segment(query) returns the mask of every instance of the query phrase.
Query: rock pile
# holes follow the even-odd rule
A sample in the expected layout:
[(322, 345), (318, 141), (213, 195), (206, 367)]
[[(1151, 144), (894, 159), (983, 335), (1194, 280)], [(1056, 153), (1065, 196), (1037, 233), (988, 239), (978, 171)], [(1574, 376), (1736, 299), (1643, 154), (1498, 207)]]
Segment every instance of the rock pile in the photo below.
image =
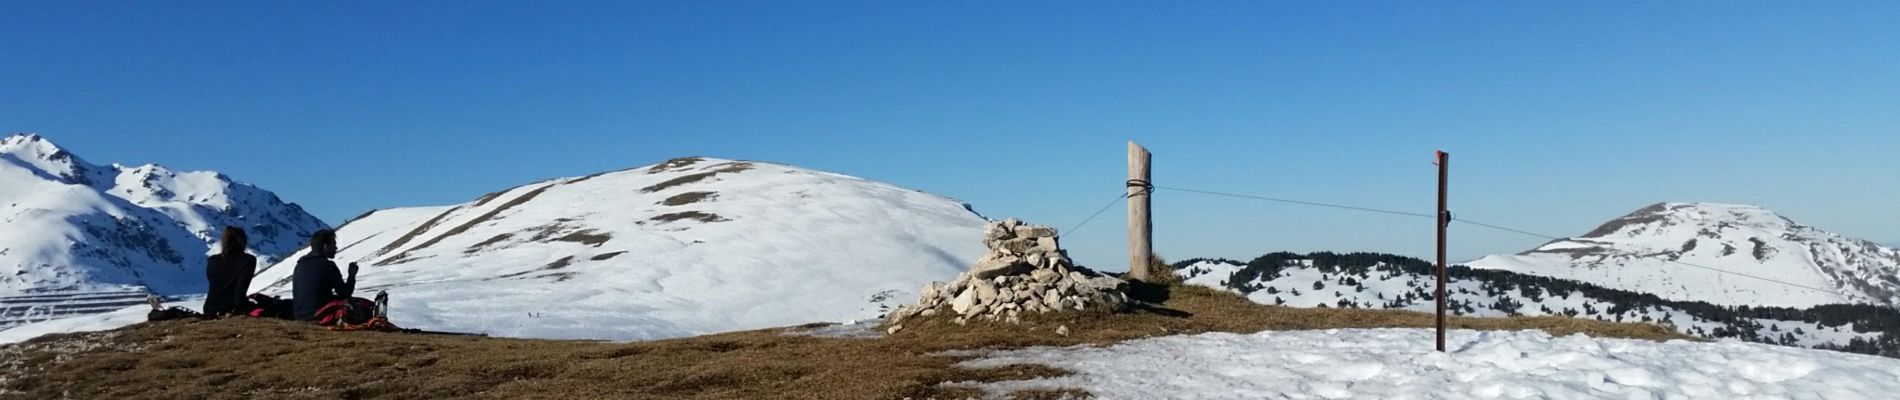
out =
[(921, 289), (918, 303), (897, 309), (887, 319), (892, 334), (900, 329), (903, 320), (915, 317), (954, 316), (953, 322), (961, 324), (978, 319), (1019, 323), (1022, 314), (1106, 309), (1119, 310), (1127, 306), (1126, 282), (1073, 264), (1059, 245), (1056, 230), (1050, 227), (1026, 224), (1012, 219), (989, 223), (983, 237), (989, 252), (966, 272), (950, 282), (932, 282)]

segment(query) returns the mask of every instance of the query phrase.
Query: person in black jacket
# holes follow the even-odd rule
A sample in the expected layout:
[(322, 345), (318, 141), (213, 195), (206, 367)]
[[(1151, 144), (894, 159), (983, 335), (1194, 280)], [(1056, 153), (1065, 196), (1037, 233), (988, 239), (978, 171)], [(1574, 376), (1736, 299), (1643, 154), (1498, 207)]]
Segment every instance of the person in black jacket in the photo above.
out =
[(356, 263), (349, 263), (347, 279), (339, 273), (337, 265), (332, 261), (338, 251), (335, 233), (325, 228), (313, 234), (310, 243), (310, 251), (297, 261), (293, 274), (292, 284), (294, 316), (300, 321), (312, 321), (316, 319), (316, 312), (325, 305), (336, 300), (345, 300), (350, 298), (356, 283), (356, 277), (359, 268)]
[(256, 269), (257, 262), (255, 257), (246, 253), (247, 237), (242, 229), (232, 226), (224, 227), (221, 243), (221, 253), (208, 258), (206, 269), (208, 284), (208, 291), (202, 310), (205, 316), (216, 317), (244, 312), (243, 308), (247, 303), (247, 293)]

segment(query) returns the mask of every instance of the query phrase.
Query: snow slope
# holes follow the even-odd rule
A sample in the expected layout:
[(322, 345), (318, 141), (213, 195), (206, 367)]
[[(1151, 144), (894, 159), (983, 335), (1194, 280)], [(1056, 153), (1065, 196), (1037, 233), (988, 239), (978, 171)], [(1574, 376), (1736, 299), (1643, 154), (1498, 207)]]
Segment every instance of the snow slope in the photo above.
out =
[[(581, 177), (535, 182), (451, 206), (379, 210), (339, 227), (339, 265), (360, 262), (360, 298), (382, 289), (390, 292), (393, 322), (408, 327), (520, 337), (629, 340), (677, 337), (716, 332), (877, 317), (884, 306), (912, 298), (923, 283), (953, 278), (982, 254), (981, 230), (986, 220), (956, 200), (852, 177), (769, 163), (687, 158), (645, 167)], [(258, 273), (253, 290), (287, 296), (295, 257)]]
[(995, 352), (962, 365), (976, 368), (1038, 363), (1076, 372), (1073, 376), (972, 385), (997, 393), (1027, 389), (1082, 388), (1103, 399), (1229, 399), (1236, 398), (1351, 399), (1362, 398), (1467, 399), (1885, 399), (1900, 391), (1900, 360), (1727, 341), (1710, 343), (1591, 338), (1583, 335), (1553, 337), (1540, 331), (1490, 332), (1455, 330), (1448, 332), (1448, 353), (1433, 352), (1434, 332), (1422, 329), (1354, 329), (1243, 334), (1216, 333), (1137, 340), (1104, 347), (1034, 348)]
[[(1900, 320), (1900, 312), (1833, 306), (1827, 309), (1742, 311), (1706, 303), (1664, 300), (1650, 295), (1503, 271), (1475, 270), (1454, 266), (1447, 288), (1448, 310), (1455, 315), (1490, 317), (1523, 316), (1560, 316), (1606, 321), (1662, 324), (1684, 334), (1708, 338), (1733, 338), (1747, 341), (1800, 347), (1844, 350), (1869, 354), (1900, 355), (1900, 336), (1888, 331)], [(1398, 256), (1365, 253), (1347, 254), (1318, 253), (1303, 255), (1276, 252), (1247, 263), (1222, 260), (1187, 260), (1176, 267), (1185, 282), (1238, 293), (1257, 303), (1298, 307), (1369, 308), (1435, 312), (1436, 279), (1429, 262)]]
[(91, 164), (39, 135), (21, 134), (0, 139), (0, 296), (149, 290), (164, 295), (200, 293), (205, 289), (203, 269), (206, 255), (214, 252), (223, 225), (241, 226), (249, 230), (250, 250), (266, 264), (297, 250), (310, 233), (327, 226), (294, 204), (284, 203), (272, 193), (213, 172), (176, 172), (157, 165), (131, 166)]
[(1605, 224), (1582, 236), (1554, 241), (1518, 255), (1494, 255), (1465, 263), (1474, 268), (1495, 269), (1582, 281), (1613, 288), (1653, 294), (1669, 299), (1704, 301), (1718, 304), (1802, 307), (1822, 304), (1863, 303), (1893, 306), (1900, 305), (1900, 250), (1863, 240), (1849, 238), (1806, 226), (1757, 206), (1704, 203), (1663, 203), (1649, 206)]

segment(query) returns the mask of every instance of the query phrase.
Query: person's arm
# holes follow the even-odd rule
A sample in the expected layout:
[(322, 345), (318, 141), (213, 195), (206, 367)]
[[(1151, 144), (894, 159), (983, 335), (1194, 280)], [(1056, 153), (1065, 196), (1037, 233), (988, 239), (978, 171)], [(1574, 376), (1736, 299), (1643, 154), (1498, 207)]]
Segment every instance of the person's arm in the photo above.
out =
[(358, 270), (358, 266), (354, 263), (350, 263), (348, 273), (347, 279), (339, 279), (336, 286), (339, 296), (343, 298), (348, 298), (352, 296), (356, 282), (356, 277)]
[(235, 298), (233, 304), (244, 304), (248, 303), (248, 299), (249, 289), (256, 272), (256, 265), (257, 261), (255, 257), (247, 256), (243, 263), (243, 267), (236, 271), (238, 284), (237, 289), (234, 294)]

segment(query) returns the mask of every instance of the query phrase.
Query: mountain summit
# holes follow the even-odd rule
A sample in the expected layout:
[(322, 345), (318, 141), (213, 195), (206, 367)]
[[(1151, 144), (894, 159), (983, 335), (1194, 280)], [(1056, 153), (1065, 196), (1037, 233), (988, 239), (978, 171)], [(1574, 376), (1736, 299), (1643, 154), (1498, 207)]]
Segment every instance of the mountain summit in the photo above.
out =
[(37, 134), (16, 134), (0, 140), (0, 296), (123, 290), (147, 290), (166, 295), (204, 292), (204, 259), (215, 247), (224, 226), (240, 226), (249, 232), (249, 249), (266, 264), (299, 249), (310, 233), (327, 226), (295, 204), (285, 203), (272, 193), (213, 171), (176, 172), (157, 165), (128, 166), (92, 164)]
[[(530, 183), (449, 206), (385, 209), (362, 216), (339, 228), (339, 264), (361, 263), (359, 297), (384, 289), (391, 295), (391, 319), (405, 326), (439, 330), (483, 332), (498, 336), (626, 340), (663, 338), (825, 321), (875, 318), (888, 307), (914, 300), (921, 284), (954, 278), (982, 254), (984, 219), (961, 201), (864, 179), (771, 163), (700, 158), (681, 158), (639, 168)], [(261, 270), (253, 290), (287, 295), (295, 259)]]
[(1822, 304), (1857, 303), (1900, 306), (1900, 250), (1808, 227), (1759, 206), (1707, 203), (1658, 203), (1613, 220), (1581, 236), (1553, 241), (1517, 255), (1491, 255), (1465, 264), (1475, 268), (1497, 269), (1576, 280), (1613, 288), (1653, 294), (1675, 300), (1704, 301), (1717, 304), (1803, 307)]

